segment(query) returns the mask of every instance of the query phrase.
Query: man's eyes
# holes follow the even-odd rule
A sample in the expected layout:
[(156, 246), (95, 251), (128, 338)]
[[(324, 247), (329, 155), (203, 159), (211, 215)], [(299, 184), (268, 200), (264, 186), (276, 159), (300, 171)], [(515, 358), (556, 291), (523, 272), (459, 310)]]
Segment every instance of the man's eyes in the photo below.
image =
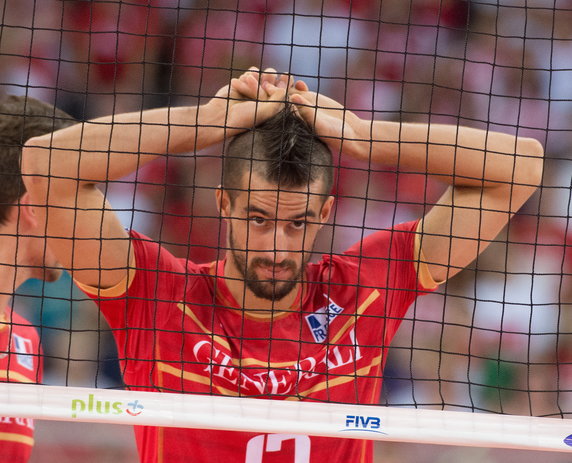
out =
[(250, 217), (250, 221), (255, 224), (258, 225), (263, 225), (266, 223), (266, 219), (262, 217), (256, 216), (252, 217)]
[[(250, 222), (257, 226), (267, 225), (270, 221), (274, 222), (278, 221), (274, 219), (273, 220), (258, 216), (253, 216), (249, 218)], [(307, 220), (295, 220), (290, 222), (291, 227), (296, 230), (303, 230), (307, 225)]]

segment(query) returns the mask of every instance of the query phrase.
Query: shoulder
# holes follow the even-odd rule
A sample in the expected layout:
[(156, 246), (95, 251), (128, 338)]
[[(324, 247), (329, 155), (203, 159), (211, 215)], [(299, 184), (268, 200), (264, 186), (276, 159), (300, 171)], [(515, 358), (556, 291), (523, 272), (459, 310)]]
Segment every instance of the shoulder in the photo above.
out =
[(160, 243), (136, 231), (132, 230), (129, 233), (131, 244), (133, 247), (136, 267), (145, 269), (150, 268), (156, 268), (159, 266), (185, 267), (181, 260), (176, 257)]
[(10, 316), (11, 330), (12, 334), (24, 338), (29, 339), (33, 344), (37, 344), (39, 342), (39, 338), (38, 333), (35, 327), (25, 318), (16, 312), (12, 311)]
[(417, 280), (414, 265), (414, 250), (416, 231), (418, 220), (399, 224), (390, 229), (379, 230), (369, 235), (342, 253), (334, 253), (322, 256), (322, 260), (314, 267), (309, 268), (309, 281), (319, 281), (327, 283), (339, 283), (343, 288), (358, 285), (387, 286), (397, 279), (401, 280), (408, 279), (408, 284), (401, 282), (399, 287), (403, 286), (408, 287)]
[(344, 255), (362, 258), (371, 256), (374, 257), (381, 257), (399, 254), (404, 251), (411, 251), (412, 256), (413, 245), (419, 220), (397, 224), (392, 228), (375, 231), (353, 245), (349, 249), (344, 252)]
[(160, 243), (134, 230), (130, 230), (129, 234), (132, 250), (127, 272), (124, 279), (112, 287), (106, 288), (93, 287), (75, 282), (78, 287), (91, 297), (95, 297), (99, 300), (104, 299), (113, 299), (118, 300), (126, 296), (137, 296), (168, 297), (176, 287), (188, 284), (188, 279), (203, 272), (202, 266), (186, 259), (176, 257)]
[(25, 318), (19, 314), (14, 310), (10, 311), (8, 316), (11, 322), (12, 323), (17, 326), (21, 326), (25, 327), (30, 326), (31, 328), (31, 323)]
[(138, 271), (152, 271), (157, 279), (162, 274), (164, 278), (170, 279), (172, 276), (181, 275), (185, 275), (190, 276), (208, 273), (208, 268), (210, 264), (199, 264), (185, 258), (177, 257), (170, 252), (163, 244), (133, 230), (129, 232), (134, 252), (134, 260), (133, 267)]
[(375, 265), (378, 269), (380, 265), (385, 266), (392, 260), (405, 260), (409, 261), (413, 260), (413, 252), (417, 225), (419, 220), (409, 222), (401, 223), (390, 229), (384, 229), (373, 232), (356, 243), (342, 253), (334, 253), (323, 255), (319, 265), (325, 265), (332, 268), (341, 270), (346, 269), (350, 270), (367, 267), (368, 264)]

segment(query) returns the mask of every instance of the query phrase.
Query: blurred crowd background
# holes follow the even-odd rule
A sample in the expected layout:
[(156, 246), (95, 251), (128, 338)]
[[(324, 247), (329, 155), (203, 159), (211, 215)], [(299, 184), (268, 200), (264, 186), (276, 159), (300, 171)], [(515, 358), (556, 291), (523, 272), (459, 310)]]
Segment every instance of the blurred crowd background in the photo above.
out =
[[(0, 0), (0, 94), (26, 94), (54, 104), (80, 120), (108, 114), (167, 105), (200, 104), (249, 67), (272, 67), (306, 81), (311, 88), (332, 97), (365, 118), (441, 122), (484, 128), (538, 138), (546, 148), (544, 185), (475, 264), (431, 295), (420, 298), (409, 313), (392, 347), (381, 403), (569, 418), (572, 411), (572, 233), (570, 229), (572, 160), (572, 0), (540, 0), (316, 0), (294, 1), (240, 0), (151, 0), (105, 1)], [(121, 213), (125, 224), (163, 242), (174, 254), (201, 262), (217, 259), (224, 234), (216, 214), (213, 190), (220, 182), (221, 147), (213, 147), (194, 156), (169, 158), (150, 165), (132, 177), (107, 187), (110, 201)], [(46, 379), (51, 384), (121, 387), (112, 339), (98, 312), (66, 278), (54, 285), (31, 281), (19, 290), (14, 305), (40, 327), (46, 358)], [(316, 245), (316, 254), (341, 251), (373, 230), (420, 217), (438, 198), (444, 187), (424, 175), (359, 164), (336, 153), (337, 203), (333, 221)]]

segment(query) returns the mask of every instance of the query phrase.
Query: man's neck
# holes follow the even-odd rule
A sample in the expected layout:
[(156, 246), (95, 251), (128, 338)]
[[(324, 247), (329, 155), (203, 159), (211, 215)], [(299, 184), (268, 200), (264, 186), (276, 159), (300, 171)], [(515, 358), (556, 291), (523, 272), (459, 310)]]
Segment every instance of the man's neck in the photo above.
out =
[[(8, 234), (8, 236), (0, 236), (0, 310), (5, 310), (16, 288), (25, 281), (28, 270), (25, 266), (20, 268), (16, 259), (17, 255), (14, 250), (19, 243), (15, 237)], [(25, 254), (21, 248), (20, 257)]]
[(10, 300), (12, 297), (15, 290), (16, 285), (15, 278), (15, 271), (13, 267), (8, 267), (4, 264), (0, 263), (0, 321), (5, 312)]
[[(29, 268), (25, 266), (19, 265), (19, 261), (23, 259), (25, 263), (26, 249), (23, 240), (16, 237), (16, 231), (9, 228), (3, 228), (0, 232), (0, 345), (0, 358), (3, 352), (5, 353), (8, 340), (6, 333), (10, 332), (5, 322), (9, 322), (10, 312), (9, 305), (17, 287), (24, 282), (29, 274)], [(21, 246), (17, 254), (16, 250), (17, 246)]]
[(8, 265), (4, 262), (0, 261), (0, 321), (5, 320), (7, 314), (9, 302), (12, 297), (15, 290), (15, 279), (16, 273), (14, 265)]

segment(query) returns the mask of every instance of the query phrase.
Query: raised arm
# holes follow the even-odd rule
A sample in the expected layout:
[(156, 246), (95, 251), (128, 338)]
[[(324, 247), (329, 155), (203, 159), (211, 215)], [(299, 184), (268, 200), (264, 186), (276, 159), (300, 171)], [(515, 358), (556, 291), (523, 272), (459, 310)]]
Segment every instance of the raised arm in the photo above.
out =
[(541, 182), (543, 149), (540, 143), (533, 139), (454, 125), (406, 123), (363, 120), (330, 98), (303, 91), (290, 97), (300, 114), (316, 131), (335, 153), (341, 151), (357, 159), (396, 166), (399, 171), (425, 173), (451, 185), (435, 206), (425, 215), (418, 229), (421, 235), (420, 248), (434, 281), (443, 281), (457, 273), (482, 252), (533, 193)]
[[(287, 83), (284, 77), (277, 78), (270, 94), (258, 85), (266, 80), (275, 81), (276, 76), (271, 72), (261, 74), (254, 70), (233, 81), (233, 85), (222, 88), (212, 100), (202, 106), (164, 108), (109, 116), (82, 123), (47, 135), (29, 140), (23, 150), (22, 167), (24, 181), (34, 203), (40, 220), (44, 223), (49, 245), (65, 268), (72, 270), (74, 279), (86, 285), (107, 288), (115, 285), (125, 279), (131, 258), (128, 235), (97, 185), (122, 178), (162, 155), (197, 151), (251, 127), (275, 113), (282, 107)], [(257, 95), (256, 99), (243, 99), (239, 89)]]

